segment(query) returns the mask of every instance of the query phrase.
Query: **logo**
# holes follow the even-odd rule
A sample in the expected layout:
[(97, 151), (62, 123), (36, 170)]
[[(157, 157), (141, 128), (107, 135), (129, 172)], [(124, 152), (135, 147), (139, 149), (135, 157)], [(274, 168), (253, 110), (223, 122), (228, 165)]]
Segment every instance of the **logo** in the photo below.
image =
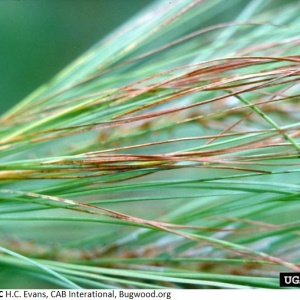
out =
[(280, 273), (280, 287), (300, 287), (300, 273)]

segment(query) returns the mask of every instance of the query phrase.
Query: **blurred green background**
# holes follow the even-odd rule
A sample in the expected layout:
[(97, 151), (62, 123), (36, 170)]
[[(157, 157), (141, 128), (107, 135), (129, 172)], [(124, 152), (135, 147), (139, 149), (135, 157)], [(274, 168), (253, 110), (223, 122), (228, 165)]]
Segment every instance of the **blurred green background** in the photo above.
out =
[(101, 38), (110, 32), (144, 7), (154, 2), (153, 0), (90, 0), (86, 1), (80, 0), (0, 0), (0, 114), (7, 110), (57, 73), (90, 47)]

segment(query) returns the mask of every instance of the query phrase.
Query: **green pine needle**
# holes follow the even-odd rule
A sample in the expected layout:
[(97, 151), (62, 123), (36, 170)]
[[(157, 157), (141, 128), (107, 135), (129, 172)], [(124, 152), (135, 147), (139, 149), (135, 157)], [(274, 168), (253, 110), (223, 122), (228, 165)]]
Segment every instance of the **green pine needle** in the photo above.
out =
[[(171, 1), (160, 0), (93, 47), (46, 84), (32, 93), (0, 118), (0, 214), (1, 232), (0, 263), (1, 267), (0, 282), (9, 274), (14, 273), (9, 288), (17, 288), (24, 277), (36, 278), (28, 288), (39, 288), (41, 283), (50, 288), (268, 288), (277, 288), (280, 271), (300, 271), (299, 233), (300, 189), (299, 178), (300, 128), (299, 41), (300, 19), (296, 1), (201, 1), (193, 0)], [(240, 13), (232, 13), (234, 7), (240, 7)]]

